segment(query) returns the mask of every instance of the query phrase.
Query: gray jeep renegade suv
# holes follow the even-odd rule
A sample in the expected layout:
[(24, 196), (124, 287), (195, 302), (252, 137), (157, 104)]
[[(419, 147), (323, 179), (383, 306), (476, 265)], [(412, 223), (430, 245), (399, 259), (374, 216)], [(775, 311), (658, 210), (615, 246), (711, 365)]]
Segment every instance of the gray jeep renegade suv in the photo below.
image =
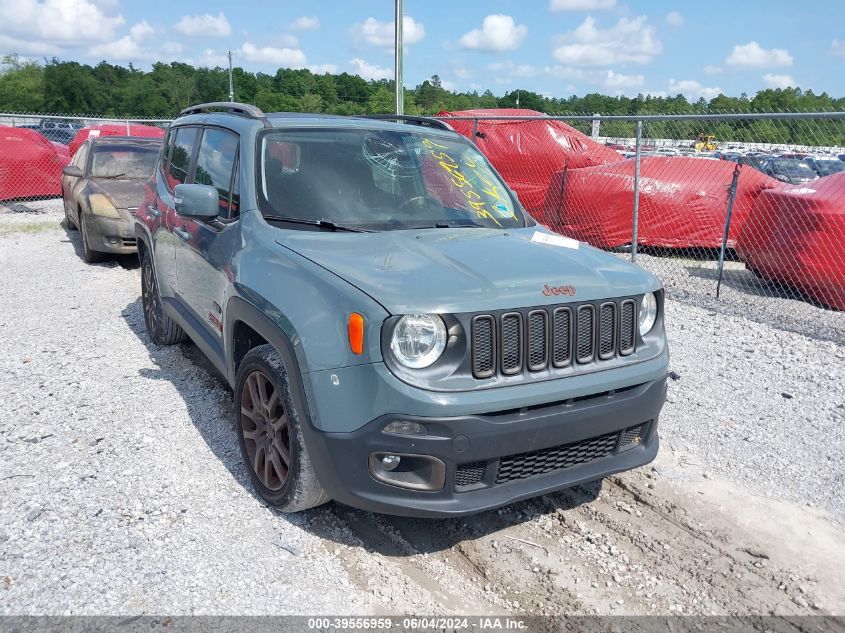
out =
[(668, 351), (663, 328), (663, 291), (656, 277), (612, 255), (555, 234), (533, 221), (475, 145), (438, 120), (393, 116), (386, 119), (298, 114), (265, 114), (253, 106), (219, 102), (185, 109), (171, 126), (136, 222), (146, 326), (155, 344), (174, 344), (189, 335), (234, 388), (235, 420), (241, 451), (258, 495), (283, 511), (303, 510), (331, 499), (373, 511), (415, 516), (452, 516), (472, 513), (603, 477), (651, 462), (658, 450), (657, 419), (665, 398)]

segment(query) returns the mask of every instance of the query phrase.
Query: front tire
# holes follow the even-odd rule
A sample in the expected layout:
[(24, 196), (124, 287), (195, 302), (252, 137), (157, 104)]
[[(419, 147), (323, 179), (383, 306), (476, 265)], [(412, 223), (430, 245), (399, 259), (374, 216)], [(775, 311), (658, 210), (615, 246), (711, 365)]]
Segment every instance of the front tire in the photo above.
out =
[(80, 212), (79, 219), (80, 217), (80, 233), (82, 241), (83, 251), (83, 258), (86, 263), (91, 264), (101, 262), (105, 258), (105, 254), (91, 249), (83, 214)]
[(164, 312), (157, 286), (157, 282), (151, 256), (145, 248), (141, 267), (142, 302), (146, 327), (151, 340), (157, 345), (171, 345), (179, 343), (185, 340), (186, 336), (182, 328), (178, 325)]
[(287, 369), (279, 353), (270, 345), (262, 345), (249, 351), (239, 366), (235, 389), (235, 423), (242, 455), (255, 490), (264, 501), (283, 512), (297, 512), (326, 503), (330, 498), (320, 484), (307, 451), (301, 429), (303, 416), (292, 403)]

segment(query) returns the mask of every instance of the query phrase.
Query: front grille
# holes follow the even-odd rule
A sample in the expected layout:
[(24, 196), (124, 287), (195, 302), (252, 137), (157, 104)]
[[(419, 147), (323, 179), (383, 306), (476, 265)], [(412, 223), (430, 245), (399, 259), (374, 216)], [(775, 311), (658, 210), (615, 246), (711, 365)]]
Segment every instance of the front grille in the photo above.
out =
[(611, 455), (614, 451), (619, 435), (618, 431), (593, 438), (565, 445), (504, 457), (500, 460), (500, 464), (495, 483), (499, 484), (545, 474), (558, 470), (582, 464)]
[(513, 311), (498, 315), (486, 314), (474, 316), (471, 321), (471, 347), (473, 376), (477, 378), (489, 378), (498, 373), (504, 376), (514, 376), (525, 372), (534, 373), (565, 368), (573, 364), (582, 365), (606, 361), (633, 353), (636, 341), (636, 302), (631, 299)]
[(502, 316), (501, 327), (501, 370), (503, 374), (508, 375), (516, 374), (521, 370), (522, 364), (522, 321), (520, 313), (509, 313)]
[(636, 306), (634, 300), (627, 300), (622, 302), (621, 306), (620, 325), (620, 337), (619, 344), (620, 354), (625, 355), (630, 354), (634, 349), (635, 343), (636, 321)]
[(483, 315), (475, 317), (472, 321), (472, 364), (474, 377), (484, 378), (494, 375), (496, 362), (495, 351), (495, 333), (494, 320), (492, 316)]
[(456, 470), (455, 479), (455, 488), (471, 486), (482, 482), (486, 472), (486, 462), (476, 462), (474, 463), (459, 465)]

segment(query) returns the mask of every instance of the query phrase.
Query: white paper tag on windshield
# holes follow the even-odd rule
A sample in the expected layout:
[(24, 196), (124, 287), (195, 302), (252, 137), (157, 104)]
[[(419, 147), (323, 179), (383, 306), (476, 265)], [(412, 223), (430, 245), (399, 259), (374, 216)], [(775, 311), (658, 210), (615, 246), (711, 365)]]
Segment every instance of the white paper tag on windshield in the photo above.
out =
[(88, 136), (92, 138), (96, 138), (100, 136), (100, 130), (89, 130), (89, 132)]
[(573, 249), (579, 249), (579, 241), (566, 237), (558, 235), (552, 235), (536, 232), (532, 236), (531, 241), (546, 244)]

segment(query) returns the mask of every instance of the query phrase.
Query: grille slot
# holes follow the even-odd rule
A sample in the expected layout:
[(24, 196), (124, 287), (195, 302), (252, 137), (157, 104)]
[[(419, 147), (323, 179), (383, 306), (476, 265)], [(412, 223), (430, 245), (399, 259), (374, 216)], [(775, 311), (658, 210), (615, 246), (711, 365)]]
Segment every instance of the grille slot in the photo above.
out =
[(492, 376), (495, 371), (496, 365), (495, 342), (495, 329), (493, 316), (483, 315), (474, 318), (472, 322), (472, 361), (473, 373), (476, 378), (486, 378)]
[(592, 361), (594, 357), (594, 345), (595, 337), (594, 333), (595, 309), (592, 305), (579, 306), (577, 313), (576, 333), (577, 345), (577, 361), (582, 364)]
[(622, 432), (619, 441), (619, 450), (621, 450), (639, 445), (642, 439), (643, 430), (645, 425), (640, 425), (633, 427), (629, 427)]
[(455, 488), (475, 485), (481, 483), (484, 479), (486, 472), (486, 462), (476, 462), (474, 463), (459, 465), (456, 470), (455, 479)]
[(547, 333), (547, 314), (545, 310), (536, 310), (529, 313), (528, 318), (528, 331), (527, 335), (528, 345), (528, 369), (531, 371), (539, 371), (546, 367), (547, 363), (548, 336)]
[(621, 355), (628, 355), (634, 351), (635, 343), (636, 321), (636, 306), (634, 300), (626, 300), (622, 302), (620, 310), (620, 332), (619, 347)]
[(518, 313), (509, 313), (502, 316), (501, 329), (501, 370), (504, 375), (512, 375), (518, 373), (522, 367), (522, 316)]
[(571, 364), (571, 343), (572, 321), (572, 311), (568, 308), (559, 308), (554, 311), (553, 334), (554, 345), (553, 358), (553, 363), (555, 367), (563, 367)]
[(615, 304), (609, 302), (601, 305), (599, 317), (599, 358), (605, 360), (613, 356), (615, 352), (616, 342), (616, 313)]
[(615, 432), (582, 441), (532, 452), (513, 455), (501, 458), (500, 464), (495, 483), (500, 484), (545, 474), (582, 464), (611, 455), (614, 451), (620, 433)]

